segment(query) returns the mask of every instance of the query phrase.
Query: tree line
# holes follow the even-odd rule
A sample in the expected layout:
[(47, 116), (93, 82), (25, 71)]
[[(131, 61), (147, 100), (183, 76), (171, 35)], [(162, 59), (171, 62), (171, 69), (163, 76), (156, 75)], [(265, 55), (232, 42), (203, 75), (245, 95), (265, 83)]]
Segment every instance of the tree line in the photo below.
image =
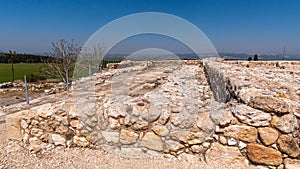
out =
[[(32, 54), (28, 54), (16, 53), (16, 54), (13, 59), (13, 62), (16, 63), (43, 63), (45, 59), (46, 59), (50, 56), (36, 55)], [(0, 63), (11, 63), (11, 57), (10, 53), (0, 53)]]

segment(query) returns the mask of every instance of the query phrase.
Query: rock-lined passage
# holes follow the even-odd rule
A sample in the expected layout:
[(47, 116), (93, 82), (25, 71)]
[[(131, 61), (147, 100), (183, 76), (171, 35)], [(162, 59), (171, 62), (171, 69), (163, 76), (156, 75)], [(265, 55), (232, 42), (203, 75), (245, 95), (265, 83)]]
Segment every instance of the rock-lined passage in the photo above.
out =
[[(137, 152), (155, 155), (152, 151), (170, 153), (174, 155), (178, 155), (184, 152), (205, 152), (210, 146), (210, 142), (214, 140), (211, 136), (215, 128), (215, 124), (210, 118), (210, 109), (211, 93), (201, 65), (198, 61), (193, 61), (187, 64), (183, 61), (160, 62), (146, 63), (146, 67), (142, 62), (131, 67), (126, 66), (95, 76), (83, 78), (73, 83), (74, 92), (74, 96), (77, 102), (74, 108), (69, 101), (53, 104), (48, 104), (41, 107), (35, 107), (22, 114), (26, 116), (21, 120), (25, 127), (20, 131), (26, 134), (26, 139), (35, 138), (33, 139), (52, 143), (55, 145), (69, 146), (98, 147), (115, 152), (120, 153), (124, 156)], [(33, 113), (33, 117), (28, 115)]]
[[(285, 63), (285, 69), (280, 69), (269, 67), (270, 63), (258, 62), (244, 62), (236, 63), (226, 62), (221, 66), (222, 70), (214, 69), (219, 73), (225, 71), (224, 75), (226, 88), (225, 95), (218, 95), (227, 97), (229, 92), (231, 100), (224, 99), (227, 103), (212, 102), (210, 92), (201, 64), (197, 62), (186, 65), (180, 62), (166, 67), (166, 63), (160, 63), (160, 67), (155, 67), (155, 62), (146, 66), (137, 64), (133, 67), (126, 67), (79, 80), (75, 83), (86, 87), (86, 81), (95, 80), (92, 84), (96, 87), (91, 90), (87, 88), (76, 95), (83, 104), (82, 111), (75, 109), (69, 101), (54, 103), (45, 107), (34, 108), (14, 116), (7, 117), (8, 121), (8, 129), (12, 131), (11, 138), (21, 139), (30, 145), (32, 151), (40, 151), (48, 142), (58, 146), (68, 146), (99, 147), (125, 156), (136, 157), (144, 157), (161, 153), (169, 153), (176, 156), (183, 153), (200, 154), (209, 154), (211, 146), (218, 144), (213, 142), (220, 142), (224, 149), (240, 150), (240, 154), (249, 159), (254, 164), (266, 165), (273, 169), (274, 166), (285, 167), (297, 166), (297, 160), (289, 160), (299, 156), (298, 134), (299, 126), (299, 68), (299, 64)], [(122, 76), (122, 72), (133, 72), (133, 78), (125, 81), (126, 76)], [(120, 90), (111, 91), (110, 86)], [(129, 86), (124, 90), (119, 86)], [(88, 92), (95, 92), (92, 96)], [(187, 100), (187, 96), (193, 96)]]

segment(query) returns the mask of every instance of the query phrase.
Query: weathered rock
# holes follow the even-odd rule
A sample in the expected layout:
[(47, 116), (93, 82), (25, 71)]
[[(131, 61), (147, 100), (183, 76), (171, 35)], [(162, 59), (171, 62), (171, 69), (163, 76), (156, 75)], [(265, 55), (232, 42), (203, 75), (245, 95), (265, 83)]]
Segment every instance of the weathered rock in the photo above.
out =
[(96, 123), (91, 121), (91, 118), (87, 118), (84, 123), (86, 124), (84, 125), (88, 125), (87, 126), (92, 128), (96, 126)]
[(57, 128), (59, 123), (57, 122), (58, 123), (51, 121), (50, 121), (47, 123), (46, 121), (42, 121), (38, 123), (38, 127), (43, 130), (48, 131), (53, 131), (54, 128)]
[(189, 130), (185, 130), (175, 129), (176, 130), (171, 130), (170, 133), (170, 137), (175, 140), (185, 142), (185, 144), (188, 140), (189, 132), (190, 134)]
[(248, 144), (246, 149), (246, 153), (249, 159), (253, 162), (259, 164), (267, 165), (276, 166), (280, 165), (282, 162), (282, 156), (280, 152), (272, 148), (269, 148), (259, 144), (251, 143), (249, 144)]
[(269, 121), (271, 121), (271, 115), (262, 111), (255, 109), (243, 104), (239, 104), (234, 108), (232, 112), (233, 112), (234, 116), (238, 118), (240, 122), (253, 126), (257, 127), (262, 126), (267, 126), (269, 125)]
[(55, 111), (57, 111), (52, 105), (51, 103), (47, 103), (45, 104), (31, 108), (31, 110), (36, 112), (39, 116), (45, 118), (49, 117), (55, 113)]
[(191, 151), (195, 153), (202, 153), (203, 149), (204, 150), (203, 146), (199, 145), (192, 145), (191, 147)]
[(120, 124), (118, 120), (114, 118), (110, 117), (109, 116), (109, 120), (107, 121), (109, 121), (109, 125), (111, 129), (115, 130), (119, 128), (120, 126)]
[(203, 131), (208, 133), (212, 132), (215, 128), (215, 124), (214, 123), (210, 118), (208, 113), (199, 113), (197, 117), (197, 119), (196, 123), (197, 127)]
[(220, 136), (220, 139), (219, 140), (221, 144), (226, 145), (227, 144), (227, 140), (224, 136)]
[(71, 120), (70, 123), (71, 126), (78, 129), (81, 129), (83, 126), (79, 120)]
[(156, 135), (152, 132), (147, 132), (149, 133), (146, 133), (141, 142), (141, 144), (142, 146), (147, 148), (151, 150), (162, 151), (163, 149), (163, 143), (160, 137)]
[(161, 116), (159, 117), (158, 122), (163, 125), (165, 125), (168, 121), (170, 117), (171, 113), (168, 109), (164, 109), (166, 110), (162, 110)]
[(65, 138), (58, 134), (51, 134), (51, 138), (54, 144), (56, 145), (60, 145), (65, 146), (66, 145), (66, 141)]
[(42, 149), (42, 145), (41, 145), (42, 143), (43, 142), (36, 137), (32, 137), (30, 138), (29, 139), (29, 143), (30, 145), (29, 150), (33, 152), (33, 153), (37, 153), (38, 152)]
[(249, 103), (248, 103), (251, 107), (262, 110), (266, 112), (273, 112), (282, 114), (291, 113), (292, 113), (292, 109), (290, 104), (284, 99), (274, 98), (276, 97), (270, 96), (255, 96), (253, 97), (252, 97)]
[(147, 121), (139, 120), (135, 122), (132, 127), (134, 130), (144, 130), (148, 128), (149, 127), (149, 123)]
[(205, 148), (209, 148), (211, 144), (209, 142), (205, 142), (201, 145)]
[(106, 142), (110, 143), (115, 144), (119, 142), (119, 134), (118, 132), (114, 132), (102, 131), (102, 134), (104, 138), (106, 141)]
[[(183, 129), (187, 128), (191, 128), (194, 124), (197, 116), (195, 115), (197, 114), (181, 113), (172, 113), (170, 119), (170, 120), (174, 126), (175, 126), (179, 127)], [(203, 123), (206, 123), (204, 120)]]
[(212, 108), (210, 114), (210, 118), (212, 119), (214, 123), (219, 125), (221, 126), (225, 126), (229, 124), (230, 124), (231, 120), (234, 118), (231, 112), (232, 111), (230, 111), (226, 109), (226, 105), (223, 103), (221, 103), (214, 101), (213, 100), (211, 104)]
[(296, 102), (293, 102), (292, 105), (293, 105), (294, 115), (298, 118), (300, 118), (300, 104)]
[(294, 158), (299, 156), (300, 152), (299, 146), (295, 139), (292, 137), (288, 135), (281, 135), (278, 139), (277, 143), (279, 150), (287, 154), (292, 157), (294, 157)]
[(117, 118), (121, 117), (125, 117), (125, 114), (115, 109), (109, 109), (108, 114), (109, 117), (112, 117), (117, 119)]
[(179, 150), (185, 147), (185, 146), (181, 144), (177, 141), (171, 140), (166, 140), (165, 144), (166, 142), (166, 147), (168, 150), (177, 152)]
[(243, 149), (247, 147), (247, 144), (243, 143), (245, 142), (240, 141), (238, 147), (239, 145), (239, 149)]
[(138, 138), (139, 135), (136, 133), (132, 131), (126, 129), (122, 129), (120, 135), (120, 143), (125, 144), (132, 144), (136, 142)]
[(224, 135), (228, 137), (233, 137), (233, 138), (247, 142), (255, 142), (258, 136), (257, 129), (254, 127), (248, 126), (232, 125), (225, 128), (225, 132)]
[(161, 110), (158, 108), (154, 108), (155, 105), (153, 105), (149, 111), (145, 113), (144, 113), (141, 115), (143, 119), (144, 119), (148, 122), (152, 122), (156, 120), (160, 117), (161, 113)]
[(272, 125), (279, 130), (284, 133), (290, 133), (294, 131), (299, 129), (298, 121), (296, 117), (292, 114), (288, 114), (280, 117), (276, 116), (273, 116), (273, 118), (271, 122)]
[(59, 126), (55, 129), (55, 133), (56, 132), (60, 134), (63, 134), (67, 133), (68, 129), (68, 127), (61, 125)]
[(72, 106), (68, 109), (70, 110), (67, 112), (70, 118), (76, 118), (78, 115), (74, 106)]
[(38, 128), (32, 128), (30, 132), (30, 134), (34, 136), (39, 137), (43, 134), (43, 130)]
[(152, 126), (152, 131), (156, 134), (160, 136), (165, 136), (169, 134), (169, 131), (166, 126), (161, 125), (157, 125), (153, 127)]
[(234, 138), (230, 138), (227, 140), (227, 144), (230, 146), (234, 146), (237, 145), (237, 140), (234, 139)]
[(88, 140), (84, 137), (82, 137), (74, 136), (73, 139), (73, 141), (77, 146), (84, 147), (88, 146), (89, 144)]
[(23, 136), (22, 137), (21, 130), (20, 122), (22, 115), (21, 117), (21, 113), (17, 113), (15, 114), (11, 114), (6, 116), (6, 124), (7, 138), (13, 140), (17, 140), (21, 141)]
[(221, 166), (225, 168), (245, 168), (249, 166), (247, 163), (246, 158), (241, 154), (239, 149), (236, 147), (228, 146), (224, 146), (218, 143), (212, 143), (211, 148), (206, 152), (205, 157), (206, 155), (206, 160), (210, 167), (211, 166)]
[(27, 122), (23, 119), (21, 119), (20, 124), (20, 125), (22, 129), (26, 129), (28, 126)]
[(142, 158), (146, 157), (146, 155), (143, 151), (142, 148), (128, 148), (122, 147), (120, 152), (120, 156), (122, 157), (137, 158)]
[(300, 167), (300, 160), (287, 158), (284, 160), (284, 163), (285, 169), (299, 169)]
[(267, 146), (271, 145), (275, 143), (279, 136), (278, 131), (270, 127), (261, 127), (263, 128), (258, 128), (258, 130), (259, 136), (263, 144)]

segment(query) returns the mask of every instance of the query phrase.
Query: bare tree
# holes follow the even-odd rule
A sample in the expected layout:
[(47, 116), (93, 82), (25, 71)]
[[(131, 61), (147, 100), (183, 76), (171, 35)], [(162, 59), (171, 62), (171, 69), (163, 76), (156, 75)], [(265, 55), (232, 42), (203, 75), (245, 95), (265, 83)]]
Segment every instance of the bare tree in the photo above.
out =
[(69, 75), (70, 77), (73, 70), (76, 59), (76, 58), (80, 52), (81, 48), (76, 45), (73, 40), (69, 42), (64, 39), (59, 40), (61, 41), (56, 42), (52, 42), (52, 46), (51, 51), (52, 49), (51, 57), (46, 59), (46, 66), (43, 70), (43, 71), (47, 76), (59, 78), (66, 84), (66, 90), (68, 93), (69, 89)]

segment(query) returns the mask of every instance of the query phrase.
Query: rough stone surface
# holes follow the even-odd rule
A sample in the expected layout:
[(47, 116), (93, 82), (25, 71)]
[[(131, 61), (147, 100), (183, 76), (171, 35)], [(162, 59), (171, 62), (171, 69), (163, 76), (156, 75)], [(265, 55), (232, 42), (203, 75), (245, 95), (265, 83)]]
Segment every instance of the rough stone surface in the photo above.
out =
[(249, 103), (250, 106), (257, 109), (260, 109), (266, 112), (273, 112), (282, 114), (291, 113), (293, 112), (292, 109), (291, 105), (284, 99), (279, 99), (272, 96), (256, 96), (252, 98), (251, 99)]
[(122, 157), (137, 158), (145, 158), (145, 154), (142, 149), (143, 148), (121, 148), (120, 154)]
[(70, 120), (70, 125), (75, 128), (81, 129), (82, 127), (82, 125), (79, 120), (72, 120), (71, 122)]
[(13, 114), (6, 116), (6, 126), (7, 134), (8, 132), (7, 138), (15, 140), (17, 140), (21, 141), (22, 139), (21, 128), (20, 124), (21, 116), (20, 114)]
[(230, 138), (227, 140), (227, 144), (230, 146), (234, 146), (237, 145), (237, 140), (234, 139), (234, 138)]
[(166, 140), (166, 146), (168, 150), (173, 151), (177, 151), (185, 147), (185, 146), (176, 141), (172, 140)]
[(175, 140), (181, 141), (186, 143), (188, 140), (189, 131), (187, 130), (171, 130), (170, 133), (170, 137)]
[(234, 117), (233, 116), (231, 112), (231, 111), (226, 109), (226, 105), (223, 103), (218, 102), (216, 101), (212, 101), (211, 106), (212, 107), (210, 111), (210, 117), (214, 122), (216, 124), (221, 126), (225, 126), (229, 124)]
[(246, 151), (247, 153), (247, 157), (253, 162), (259, 164), (267, 165), (276, 166), (280, 165), (282, 162), (282, 156), (280, 152), (272, 148), (269, 148), (259, 144), (251, 143), (247, 145)]
[(300, 168), (300, 160), (295, 159), (291, 159), (287, 158), (284, 160), (284, 163), (285, 169), (296, 169)]
[(271, 121), (271, 115), (262, 111), (252, 108), (246, 105), (240, 104), (239, 105), (235, 105), (237, 106), (233, 109), (233, 112), (234, 116), (238, 118), (240, 122), (253, 126), (257, 127), (262, 126), (267, 126), (269, 125), (269, 121)]
[(258, 130), (259, 136), (263, 144), (267, 146), (271, 145), (275, 143), (279, 136), (279, 133), (274, 129), (270, 127), (261, 127), (263, 128), (258, 128)]
[(278, 139), (277, 143), (279, 150), (287, 154), (292, 157), (294, 157), (294, 158), (299, 156), (300, 152), (299, 146), (296, 140), (292, 137), (288, 135), (281, 135)]
[(221, 144), (226, 145), (227, 144), (227, 140), (224, 136), (220, 136), (220, 139), (219, 140)]
[(280, 117), (276, 116), (273, 116), (271, 123), (273, 126), (279, 130), (284, 133), (290, 133), (294, 131), (299, 129), (298, 121), (296, 117), (292, 114), (288, 114)]
[(151, 150), (162, 151), (163, 149), (163, 143), (160, 137), (156, 135), (152, 132), (147, 132), (149, 133), (146, 133), (141, 142), (141, 144), (142, 146), (147, 148)]
[(165, 136), (169, 134), (169, 131), (167, 127), (162, 125), (157, 125), (153, 127), (152, 126), (152, 131), (156, 134), (160, 136)]
[[(3, 114), (15, 112), (26, 109), (22, 114), (17, 113), (20, 119), (8, 121), (7, 125), (10, 129), (15, 128), (16, 132), (11, 131), (11, 139), (20, 133), (22, 140), (21, 145), (30, 146), (30, 153), (34, 152), (41, 156), (49, 147), (56, 147), (64, 142), (67, 147), (86, 147), (96, 149), (101, 147), (105, 150), (127, 157), (144, 157), (161, 155), (163, 153), (176, 156), (180, 160), (189, 160), (195, 155), (202, 158), (218, 147), (219, 154), (211, 157), (209, 165), (214, 162), (223, 167), (228, 165), (220, 165), (223, 161), (241, 165), (228, 168), (249, 168), (254, 167), (276, 169), (270, 163), (270, 158), (276, 159), (281, 152), (284, 159), (294, 158), (298, 154), (297, 150), (299, 135), (299, 99), (300, 93), (298, 64), (284, 62), (285, 69), (279, 69), (271, 62), (259, 62), (225, 61), (219, 62), (222, 66), (211, 69), (202, 61), (194, 61), (187, 66), (182, 60), (175, 65), (168, 63), (155, 61), (154, 63), (136, 62), (121, 63), (122, 68), (114, 69), (74, 81), (73, 85), (83, 85), (80, 93), (70, 93), (70, 95), (77, 95), (75, 100), (68, 99), (67, 94), (51, 96), (35, 101), (31, 101), (31, 105), (0, 107), (0, 121), (4, 119)], [(247, 152), (252, 142), (263, 147), (260, 153), (260, 163), (247, 161)], [(233, 156), (242, 155), (244, 162), (232, 162), (223, 151), (232, 151)], [(220, 79), (224, 88), (215, 88), (211, 85), (220, 84)], [(213, 71), (213, 75), (203, 71), (203, 62), (207, 70)], [(73, 101), (79, 101), (83, 104), (74, 106)], [(270, 166), (255, 166), (263, 163)], [(91, 81), (95, 82), (94, 86), (89, 86)], [(89, 149), (75, 148), (75, 149), (87, 151)], [(53, 139), (52, 134), (60, 136)], [(225, 145), (217, 147), (218, 142)], [(239, 154), (234, 154), (235, 150), (239, 150)], [(277, 168), (283, 168), (283, 162)], [(281, 134), (281, 139), (276, 139)], [(265, 152), (269, 156), (263, 156)], [(215, 99), (224, 103), (216, 102)], [(76, 88), (72, 86), (71, 91)], [(59, 137), (64, 138), (63, 142)]]
[(32, 137), (29, 139), (29, 143), (30, 145), (29, 150), (35, 153), (40, 151), (42, 148), (42, 141), (40, 140), (36, 137)]
[(65, 138), (60, 135), (56, 134), (51, 134), (51, 138), (55, 145), (60, 145), (65, 146), (66, 145), (66, 141)]
[(102, 131), (102, 134), (104, 138), (108, 143), (112, 143), (115, 144), (119, 142), (119, 133), (117, 132), (112, 132)]
[(213, 164), (219, 163), (220, 164), (225, 164), (228, 166), (222, 166), (224, 167), (231, 168), (235, 168), (248, 167), (246, 166), (250, 167), (247, 163), (246, 158), (242, 155), (237, 147), (232, 147), (224, 146), (218, 143), (212, 143), (211, 148), (206, 153), (206, 159), (207, 163), (212, 165)]
[(224, 135), (228, 137), (232, 137), (237, 139), (240, 140), (247, 142), (255, 142), (258, 137), (257, 129), (254, 127), (248, 126), (232, 125), (230, 126), (225, 128), (225, 132)]
[(215, 129), (215, 125), (211, 119), (210, 118), (208, 113), (199, 113), (198, 116), (198, 118), (196, 122), (197, 127), (202, 130), (206, 132), (210, 132), (214, 130)]
[(73, 141), (75, 144), (81, 147), (85, 147), (89, 145), (89, 144), (88, 140), (84, 137), (82, 137), (74, 136)]
[(139, 135), (136, 133), (132, 131), (124, 129), (122, 129), (120, 135), (120, 142), (123, 144), (132, 144), (136, 142), (137, 140)]

